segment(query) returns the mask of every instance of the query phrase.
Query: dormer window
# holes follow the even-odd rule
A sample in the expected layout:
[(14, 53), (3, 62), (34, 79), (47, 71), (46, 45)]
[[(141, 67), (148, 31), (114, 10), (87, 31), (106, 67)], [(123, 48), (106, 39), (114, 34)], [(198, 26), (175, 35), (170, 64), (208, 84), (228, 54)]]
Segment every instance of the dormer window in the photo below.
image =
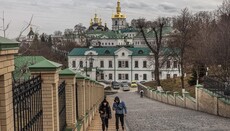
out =
[(139, 50), (138, 53), (139, 54), (143, 54), (144, 53), (143, 50)]
[(111, 51), (107, 50), (106, 49), (105, 54), (110, 54), (110, 52)]

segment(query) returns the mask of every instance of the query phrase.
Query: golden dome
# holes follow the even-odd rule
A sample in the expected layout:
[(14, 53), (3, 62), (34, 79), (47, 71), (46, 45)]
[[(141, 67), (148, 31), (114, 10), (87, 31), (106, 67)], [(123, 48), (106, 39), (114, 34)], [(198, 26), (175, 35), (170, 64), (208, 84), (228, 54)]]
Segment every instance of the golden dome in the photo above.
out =
[(118, 0), (116, 10), (116, 14), (114, 14), (113, 13), (112, 18), (126, 18), (126, 15), (121, 13), (121, 11), (120, 0)]

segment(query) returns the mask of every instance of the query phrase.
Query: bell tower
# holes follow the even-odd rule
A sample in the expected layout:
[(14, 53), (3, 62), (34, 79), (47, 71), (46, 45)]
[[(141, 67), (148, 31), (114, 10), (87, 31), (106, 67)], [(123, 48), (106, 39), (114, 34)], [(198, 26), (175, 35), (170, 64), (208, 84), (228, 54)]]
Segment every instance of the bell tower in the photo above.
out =
[(124, 14), (122, 14), (121, 9), (121, 5), (120, 0), (117, 1), (116, 13), (112, 15), (112, 30), (116, 30), (114, 31), (119, 30), (125, 28), (126, 28), (126, 15)]

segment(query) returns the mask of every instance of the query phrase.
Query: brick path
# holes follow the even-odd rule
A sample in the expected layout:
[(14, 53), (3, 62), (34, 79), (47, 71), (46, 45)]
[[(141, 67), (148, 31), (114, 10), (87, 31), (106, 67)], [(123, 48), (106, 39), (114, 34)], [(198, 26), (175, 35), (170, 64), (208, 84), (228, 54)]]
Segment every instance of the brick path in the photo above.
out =
[[(98, 111), (97, 112), (94, 119), (91, 124), (87, 131), (102, 131), (101, 119), (99, 114)], [(113, 110), (112, 113), (112, 119), (109, 120), (109, 126), (108, 131), (116, 131), (115, 122), (115, 118), (114, 114), (115, 114)], [(111, 111), (112, 110), (113, 98), (109, 97), (107, 98), (111, 107)], [(120, 130), (118, 131), (122, 131), (121, 129), (121, 125), (120, 127)]]

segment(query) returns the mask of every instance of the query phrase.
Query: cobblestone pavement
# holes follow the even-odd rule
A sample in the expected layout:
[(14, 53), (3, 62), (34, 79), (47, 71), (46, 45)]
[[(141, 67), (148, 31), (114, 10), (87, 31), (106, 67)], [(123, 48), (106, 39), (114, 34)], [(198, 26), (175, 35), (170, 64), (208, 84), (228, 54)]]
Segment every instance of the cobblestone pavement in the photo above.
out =
[(128, 114), (126, 118), (126, 123), (129, 128), (130, 131), (230, 131), (230, 119), (225, 118), (212, 115), (204, 113), (173, 106), (169, 105), (145, 98), (140, 98), (140, 96), (135, 92), (119, 92), (119, 93), (112, 96), (111, 97), (119, 96), (126, 104), (128, 110)]

